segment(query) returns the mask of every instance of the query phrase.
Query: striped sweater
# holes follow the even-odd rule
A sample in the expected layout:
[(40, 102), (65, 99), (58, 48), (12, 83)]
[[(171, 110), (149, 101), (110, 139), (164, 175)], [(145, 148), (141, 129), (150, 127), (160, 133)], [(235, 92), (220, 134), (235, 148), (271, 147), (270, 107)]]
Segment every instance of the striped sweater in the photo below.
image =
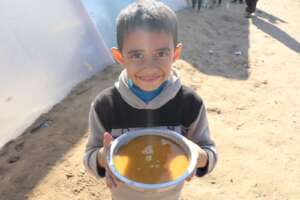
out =
[(148, 103), (144, 102), (131, 91), (128, 85), (128, 79), (126, 69), (120, 74), (118, 82), (113, 86), (102, 91), (95, 99), (91, 105), (89, 116), (89, 135), (84, 157), (84, 164), (87, 170), (97, 178), (105, 176), (105, 169), (99, 166), (97, 160), (97, 154), (102, 145), (102, 140), (104, 132), (110, 132), (114, 138), (131, 130), (147, 128), (171, 129), (183, 135), (198, 145), (206, 151), (208, 156), (208, 162), (206, 167), (197, 169), (196, 176), (202, 176), (212, 171), (216, 164), (217, 160), (217, 153), (215, 148), (215, 144), (211, 138), (208, 125), (204, 103), (198, 95), (188, 87), (181, 85), (179, 74), (174, 70), (162, 92)]

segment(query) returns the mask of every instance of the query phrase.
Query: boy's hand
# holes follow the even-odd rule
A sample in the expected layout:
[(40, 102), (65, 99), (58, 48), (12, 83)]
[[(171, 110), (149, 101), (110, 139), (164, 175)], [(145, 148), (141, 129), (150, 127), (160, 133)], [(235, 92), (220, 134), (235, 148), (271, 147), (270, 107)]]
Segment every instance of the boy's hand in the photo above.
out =
[(113, 139), (110, 133), (106, 132), (105, 131), (103, 138), (103, 147), (99, 150), (98, 155), (98, 164), (102, 167), (106, 169), (106, 183), (109, 188), (117, 187), (117, 183), (118, 181), (111, 171), (110, 170), (107, 164), (107, 159), (106, 161), (107, 155), (109, 151), (110, 146)]
[(198, 153), (198, 157), (197, 168), (202, 168), (206, 166), (208, 161), (208, 157), (207, 152), (200, 147), (199, 148)]
[(197, 151), (197, 163), (196, 168), (191, 175), (192, 176), (190, 176), (185, 180), (189, 181), (195, 176), (197, 168), (202, 168), (206, 166), (208, 161), (208, 156), (205, 150), (204, 150), (200, 147), (194, 143), (192, 145), (194, 146), (196, 151)]

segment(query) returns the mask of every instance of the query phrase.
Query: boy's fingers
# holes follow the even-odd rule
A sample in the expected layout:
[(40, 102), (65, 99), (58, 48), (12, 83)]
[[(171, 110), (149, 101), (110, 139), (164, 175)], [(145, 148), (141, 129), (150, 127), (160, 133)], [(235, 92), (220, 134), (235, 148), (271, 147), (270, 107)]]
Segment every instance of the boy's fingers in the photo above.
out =
[(113, 180), (109, 175), (107, 178), (107, 186), (111, 189), (116, 187), (116, 185)]
[(110, 143), (111, 143), (113, 139), (110, 133), (106, 132), (105, 131), (103, 138), (103, 147), (107, 149), (108, 147), (109, 149)]
[(105, 171), (107, 172), (106, 177), (107, 181), (107, 185), (111, 188), (113, 187), (117, 187), (117, 181), (114, 177), (114, 176), (110, 170), (108, 169)]
[[(117, 187), (117, 184), (113, 174), (112, 173), (109, 169), (107, 165), (106, 170), (106, 182), (107, 186), (111, 189), (114, 187)], [(110, 133), (106, 132), (105, 132), (103, 136), (103, 143), (104, 151), (107, 152), (107, 150), (108, 150), (113, 139), (112, 135)]]
[(197, 167), (205, 167), (207, 164), (208, 160), (208, 156), (206, 151), (201, 148), (199, 150)]
[(111, 182), (113, 187), (117, 187), (117, 185), (116, 181), (111, 174), (110, 176), (109, 174), (110, 180)]
[(111, 171), (109, 172), (113, 182), (115, 186), (116, 188), (118, 184), (118, 179), (114, 176), (112, 172)]
[(196, 172), (196, 170), (194, 170), (192, 174), (185, 180), (187, 181), (191, 181), (191, 179), (195, 176)]
[(106, 176), (106, 182), (107, 186), (111, 189), (112, 187), (112, 183), (110, 177)]
[(193, 176), (190, 176), (185, 180), (189, 182), (190, 180), (191, 182), (192, 177)]

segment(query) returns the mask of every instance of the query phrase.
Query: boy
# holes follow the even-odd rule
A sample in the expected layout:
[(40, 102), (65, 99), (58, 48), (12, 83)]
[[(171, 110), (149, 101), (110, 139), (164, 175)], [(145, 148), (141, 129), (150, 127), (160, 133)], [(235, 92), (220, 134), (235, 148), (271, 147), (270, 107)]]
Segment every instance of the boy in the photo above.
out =
[(168, 199), (173, 200), (178, 199), (182, 186), (178, 186), (178, 194), (148, 194), (140, 192), (126, 191), (122, 185), (113, 175), (107, 167), (106, 160), (106, 154), (112, 140), (128, 130), (146, 128), (172, 129), (185, 136), (197, 145), (198, 162), (195, 171), (196, 176), (202, 176), (212, 171), (217, 161), (217, 154), (213, 142), (210, 138), (205, 108), (201, 98), (189, 88), (181, 85), (179, 74), (171, 67), (174, 61), (180, 57), (181, 49), (181, 44), (177, 42), (177, 19), (175, 13), (161, 2), (155, 1), (140, 1), (130, 5), (121, 12), (117, 19), (117, 38), (118, 48), (112, 48), (112, 53), (116, 61), (122, 65), (124, 69), (115, 85), (103, 91), (96, 97), (91, 106), (89, 118), (90, 132), (84, 158), (84, 163), (87, 170), (97, 177), (106, 177), (106, 182), (111, 191), (113, 200), (125, 199), (129, 200), (142, 199)]

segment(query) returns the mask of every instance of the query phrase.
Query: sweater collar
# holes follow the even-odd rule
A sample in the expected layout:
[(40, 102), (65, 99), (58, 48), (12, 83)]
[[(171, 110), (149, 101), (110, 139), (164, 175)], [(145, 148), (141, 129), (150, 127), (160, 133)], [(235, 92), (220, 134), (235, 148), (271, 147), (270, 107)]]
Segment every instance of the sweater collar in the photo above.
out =
[(140, 109), (156, 109), (162, 106), (170, 100), (175, 97), (177, 93), (180, 89), (181, 88), (181, 84), (179, 72), (175, 69), (173, 68), (170, 76), (166, 84), (162, 89), (159, 94), (149, 101), (145, 102), (140, 98), (131, 90), (129, 85), (128, 84), (128, 76), (125, 68), (120, 74), (118, 82), (115, 83), (115, 86), (124, 100), (130, 105), (135, 108)]

